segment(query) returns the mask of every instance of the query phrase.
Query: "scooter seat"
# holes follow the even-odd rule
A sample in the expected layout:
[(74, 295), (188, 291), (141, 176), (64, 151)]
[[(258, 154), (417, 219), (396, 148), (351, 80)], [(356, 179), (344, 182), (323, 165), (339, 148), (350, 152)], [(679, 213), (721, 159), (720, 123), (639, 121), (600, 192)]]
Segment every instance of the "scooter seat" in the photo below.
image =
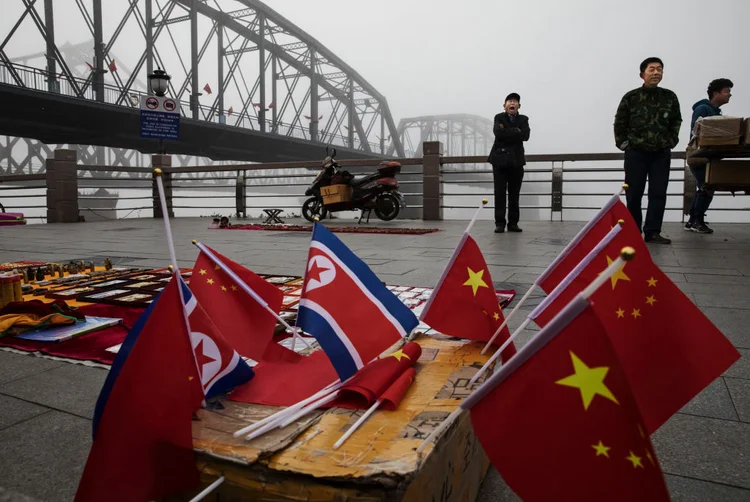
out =
[(356, 176), (352, 179), (351, 184), (354, 187), (358, 186), (366, 182), (370, 176), (368, 175), (364, 175), (362, 176)]

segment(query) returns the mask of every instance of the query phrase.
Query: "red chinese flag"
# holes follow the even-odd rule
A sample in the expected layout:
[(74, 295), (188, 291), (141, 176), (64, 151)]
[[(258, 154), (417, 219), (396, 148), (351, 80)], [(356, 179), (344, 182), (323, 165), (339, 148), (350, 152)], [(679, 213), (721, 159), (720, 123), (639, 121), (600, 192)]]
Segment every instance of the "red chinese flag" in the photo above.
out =
[[(269, 348), (274, 347), (273, 352), (279, 352), (276, 357), (270, 357), (267, 350), (264, 360), (254, 367), (255, 377), (246, 384), (238, 386), (227, 398), (233, 401), (278, 406), (290, 406), (311, 396), (330, 384), (338, 381), (338, 376), (324, 351), (318, 350), (307, 356), (301, 356), (271, 342)], [(283, 350), (276, 351), (276, 347)]]
[[(198, 301), (229, 344), (241, 355), (260, 361), (272, 337), (276, 322), (276, 318), (264, 308), (238, 285), (206, 255), (201, 252), (195, 263), (190, 283), (190, 288)], [(276, 312), (280, 310), (283, 298), (283, 292), (246, 268), (223, 256), (215, 250), (209, 248), (214, 255), (229, 268)]]
[[(420, 316), (420, 320), (441, 333), (451, 336), (485, 342), (489, 340), (504, 320), (492, 279), (484, 258), (477, 244), (469, 234), (464, 234), (458, 246), (431, 297)], [(507, 325), (495, 340), (499, 346), (510, 336)], [(512, 343), (503, 351), (502, 358), (504, 362), (516, 352)]]
[(111, 72), (115, 72), (117, 71), (117, 67), (114, 59), (111, 59), (113, 60), (109, 63), (108, 67)]
[(620, 201), (619, 197), (613, 197), (602, 209), (598, 215), (591, 220), (538, 279), (537, 284), (548, 294), (561, 282), (607, 234), (620, 220), (633, 221), (627, 207)]
[(336, 400), (330, 403), (329, 407), (338, 407), (358, 409), (364, 409), (368, 408), (384, 395), (393, 384), (410, 368), (414, 365), (421, 355), (421, 346), (415, 342), (409, 342), (400, 349), (384, 357), (371, 362), (358, 371), (352, 379), (342, 387)]
[(228, 116), (232, 116), (233, 112), (233, 107), (229, 106), (231, 107), (229, 108), (227, 114), (228, 112)]
[(176, 281), (171, 281), (151, 310), (143, 314), (143, 328), (134, 327), (127, 338), (136, 340), (128, 354), (121, 352), (118, 357), (125, 358), (108, 395), (106, 384), (99, 401), (105, 402), (92, 445), (75, 498), (76, 502), (95, 501), (124, 501), (161, 499), (195, 487), (200, 483), (192, 442), (192, 415), (200, 407), (203, 393)]
[(555, 324), (544, 330), (527, 344), (507, 365), (492, 377), (461, 406), (470, 409), (473, 429), (492, 463), (510, 487), (524, 500), (580, 501), (585, 500), (630, 501), (668, 501), (669, 497), (663, 476), (626, 377), (604, 327), (587, 301), (579, 298)]
[(414, 380), (416, 376), (416, 370), (413, 368), (409, 368), (398, 377), (398, 379), (379, 397), (382, 402), (380, 408), (384, 410), (392, 411), (396, 410)]
[(653, 262), (635, 223), (628, 213), (621, 231), (580, 273), (535, 321), (542, 327), (577, 294), (587, 286), (615, 260), (624, 246), (632, 246), (636, 251), (635, 257), (594, 293), (592, 299), (594, 306), (605, 325), (631, 384), (649, 433), (653, 432), (735, 362), (740, 354), (717, 328)]
[(212, 94), (212, 90), (209, 84), (208, 83), (204, 86), (203, 90), (208, 94)]

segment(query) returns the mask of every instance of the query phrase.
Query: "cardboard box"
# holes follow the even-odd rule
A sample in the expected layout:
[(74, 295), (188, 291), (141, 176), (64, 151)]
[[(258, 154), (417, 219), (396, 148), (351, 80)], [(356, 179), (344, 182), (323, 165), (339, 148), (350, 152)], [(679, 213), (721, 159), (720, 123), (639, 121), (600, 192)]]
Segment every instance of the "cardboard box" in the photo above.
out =
[(706, 177), (706, 182), (708, 185), (721, 187), (725, 189), (731, 189), (732, 186), (741, 187), (750, 186), (750, 160), (728, 159), (711, 160), (707, 166)]
[(322, 187), (321, 190), (324, 205), (351, 201), (352, 197), (352, 187), (345, 184), (339, 184)]
[(223, 474), (225, 481), (205, 501), (260, 500), (278, 502), (313, 500), (320, 502), (417, 502), (434, 500), (460, 502), (475, 500), (489, 465), (489, 460), (473, 432), (469, 415), (465, 413), (419, 456), (415, 449), (460, 403), (467, 395), (483, 383), (492, 372), (488, 372), (469, 387), (468, 382), (490, 355), (480, 355), (482, 344), (431, 333), (414, 339), (422, 348), (422, 354), (415, 366), (417, 377), (397, 409), (393, 411), (378, 411), (336, 451), (333, 445), (363, 412), (338, 408), (317, 411), (283, 429), (278, 429), (251, 441), (233, 437), (232, 432), (268, 415), (279, 408), (222, 400), (222, 410), (201, 409), (197, 413), (199, 420), (193, 421), (193, 440), (204, 487)]
[(716, 116), (702, 118), (696, 122), (695, 131), (698, 143), (698, 147), (734, 145), (739, 145), (742, 136), (743, 118)]
[(746, 118), (743, 120), (742, 139), (742, 144), (750, 146), (750, 118)]

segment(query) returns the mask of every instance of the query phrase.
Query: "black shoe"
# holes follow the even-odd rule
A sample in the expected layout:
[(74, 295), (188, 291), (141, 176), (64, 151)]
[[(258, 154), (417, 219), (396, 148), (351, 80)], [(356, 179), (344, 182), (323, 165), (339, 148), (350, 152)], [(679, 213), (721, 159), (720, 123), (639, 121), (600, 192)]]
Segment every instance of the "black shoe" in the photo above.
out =
[(695, 224), (692, 229), (694, 231), (703, 234), (710, 234), (714, 232), (707, 224), (703, 223), (701, 224)]
[(511, 232), (522, 232), (522, 229), (517, 226), (519, 225), (515, 224), (509, 224), (508, 227), (508, 231)]
[(496, 226), (494, 232), (495, 233), (504, 233), (505, 231), (505, 227), (503, 226)]
[(662, 236), (658, 233), (650, 235), (644, 237), (645, 242), (648, 242), (660, 244), (671, 244), (671, 240)]
[(694, 223), (691, 221), (689, 221), (685, 223), (684, 228), (685, 231), (692, 231), (693, 229)]

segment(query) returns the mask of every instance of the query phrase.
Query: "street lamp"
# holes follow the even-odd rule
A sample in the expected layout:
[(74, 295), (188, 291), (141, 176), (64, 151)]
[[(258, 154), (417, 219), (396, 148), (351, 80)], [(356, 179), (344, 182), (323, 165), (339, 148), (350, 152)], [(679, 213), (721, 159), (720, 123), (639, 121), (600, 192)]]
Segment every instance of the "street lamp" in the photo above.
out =
[(163, 70), (159, 68), (159, 69), (154, 70), (152, 74), (148, 75), (150, 89), (156, 96), (161, 97), (165, 96), (171, 76), (169, 75)]

